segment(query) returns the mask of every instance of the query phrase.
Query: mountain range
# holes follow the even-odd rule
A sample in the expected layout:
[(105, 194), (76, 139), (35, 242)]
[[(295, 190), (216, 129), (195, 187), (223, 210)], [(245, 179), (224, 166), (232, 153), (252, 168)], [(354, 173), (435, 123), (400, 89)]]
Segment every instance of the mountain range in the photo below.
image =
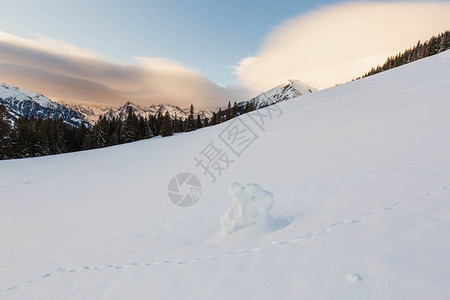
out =
[[(144, 106), (128, 101), (122, 106), (112, 106), (97, 104), (58, 102), (53, 101), (41, 94), (29, 91), (21, 87), (13, 86), (4, 83), (0, 85), (0, 102), (4, 104), (6, 108), (13, 120), (25, 115), (45, 118), (48, 116), (52, 118), (61, 118), (70, 125), (79, 127), (83, 123), (88, 126), (93, 126), (100, 116), (104, 116), (108, 119), (116, 118), (125, 119), (131, 107), (134, 113), (140, 117), (147, 117), (151, 114), (155, 115), (161, 112), (164, 115), (167, 111), (172, 119), (186, 119), (190, 112), (190, 108), (181, 108), (177, 106), (169, 104), (164, 104)], [(237, 103), (239, 113), (243, 112), (246, 106), (250, 104), (256, 109), (262, 108), (283, 101), (314, 92), (315, 89), (297, 80), (291, 80), (286, 84), (280, 85), (251, 99)], [(206, 108), (194, 111), (203, 118), (211, 118), (214, 112), (216, 112), (220, 109), (218, 108)]]
[[(125, 119), (130, 108), (132, 108), (134, 113), (140, 117), (148, 117), (150, 114), (155, 115), (161, 112), (163, 115), (168, 112), (172, 119), (186, 119), (189, 114), (189, 107), (185, 108), (169, 104), (163, 104), (146, 106), (142, 106), (129, 101), (128, 101), (122, 106), (110, 106), (98, 104), (74, 103), (61, 102), (61, 104), (75, 111), (86, 121), (93, 125), (98, 120), (100, 116), (106, 116), (107, 119), (117, 118), (121, 119)], [(217, 108), (209, 108), (196, 111), (196, 114), (200, 114), (201, 118), (211, 118), (212, 114), (219, 109)]]

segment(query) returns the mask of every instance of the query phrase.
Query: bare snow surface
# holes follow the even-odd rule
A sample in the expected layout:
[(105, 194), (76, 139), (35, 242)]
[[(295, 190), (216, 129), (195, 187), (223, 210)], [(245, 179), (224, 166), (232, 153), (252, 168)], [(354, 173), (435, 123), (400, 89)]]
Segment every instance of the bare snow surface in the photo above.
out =
[[(189, 133), (161, 139), (157, 138), (109, 148), (47, 157), (0, 162), (0, 299), (243, 299), (450, 299), (450, 79), (450, 51), (364, 79), (304, 96), (301, 101), (288, 101), (278, 104), (284, 115), (270, 121), (258, 137), (213, 184), (195, 164), (194, 158), (228, 126), (230, 122)], [(266, 218), (271, 202), (268, 191), (273, 195), (273, 206), (269, 211), (270, 218), (287, 221), (269, 230), (255, 230), (258, 226), (246, 220), (238, 231), (226, 227), (227, 234), (222, 234), (221, 216), (226, 214), (232, 204), (228, 189), (247, 187), (244, 183), (257, 183), (259, 187), (239, 198), (248, 200), (248, 195), (262, 195), (267, 201), (261, 214), (250, 214), (252, 219)], [(167, 185), (171, 178), (181, 172), (191, 172), (202, 181), (202, 196), (195, 205), (182, 209), (168, 200)]]

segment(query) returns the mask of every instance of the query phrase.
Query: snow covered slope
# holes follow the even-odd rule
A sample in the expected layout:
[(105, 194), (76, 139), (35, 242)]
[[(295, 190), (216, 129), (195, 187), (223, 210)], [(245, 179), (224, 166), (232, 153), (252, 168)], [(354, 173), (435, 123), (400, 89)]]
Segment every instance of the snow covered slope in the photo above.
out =
[[(277, 105), (283, 113), (273, 111), (273, 118), (262, 129), (253, 123), (260, 113), (267, 113), (270, 107), (244, 115), (219, 125), (167, 138), (158, 138), (102, 149), (46, 157), (0, 162), (0, 299), (214, 299), (450, 299), (450, 253), (450, 50), (374, 76), (304, 96), (301, 101), (286, 101)], [(259, 230), (256, 224), (226, 235), (221, 235), (221, 216), (227, 212), (233, 200), (227, 192), (232, 183), (256, 183), (274, 196), (270, 216), (283, 216), (289, 223)], [(167, 188), (172, 176), (182, 172), (194, 173), (202, 182), (202, 195), (195, 205), (182, 209), (168, 199)], [(213, 184), (193, 160), (212, 142), (234, 160)], [(223, 130), (242, 121), (258, 135), (239, 157), (230, 151), (221, 139)]]
[(48, 115), (53, 118), (57, 118), (61, 117), (65, 122), (73, 126), (80, 126), (83, 122), (83, 118), (73, 110), (55, 102), (44, 96), (27, 90), (23, 88), (5, 84), (0, 84), (0, 102), (6, 106), (7, 110), (14, 119), (16, 119), (20, 116), (26, 116), (24, 115), (46, 118)]

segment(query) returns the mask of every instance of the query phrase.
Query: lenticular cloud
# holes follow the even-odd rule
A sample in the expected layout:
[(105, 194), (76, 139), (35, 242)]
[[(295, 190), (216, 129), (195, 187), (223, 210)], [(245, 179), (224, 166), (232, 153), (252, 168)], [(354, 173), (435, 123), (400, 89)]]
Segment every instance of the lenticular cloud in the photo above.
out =
[(323, 7), (318, 10), (290, 20), (284, 23), (268, 35), (263, 46), (255, 56), (242, 59), (239, 65), (235, 67), (235, 72), (244, 86), (261, 91), (269, 89), (289, 79), (298, 79), (316, 88), (324, 88), (348, 81), (362, 75), (378, 64), (382, 64), (388, 56), (395, 54), (413, 46), (420, 40), (424, 41), (450, 28), (450, 3), (440, 2), (406, 2), (384, 3), (368, 2), (364, 3), (347, 3)]

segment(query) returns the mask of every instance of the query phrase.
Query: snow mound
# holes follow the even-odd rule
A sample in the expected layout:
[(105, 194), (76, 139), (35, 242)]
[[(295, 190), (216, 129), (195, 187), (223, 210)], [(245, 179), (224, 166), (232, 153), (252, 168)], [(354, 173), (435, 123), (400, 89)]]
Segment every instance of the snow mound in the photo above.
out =
[(282, 220), (274, 217), (270, 212), (274, 202), (273, 194), (263, 189), (257, 184), (241, 184), (234, 182), (229, 189), (229, 193), (232, 198), (232, 205), (221, 218), (222, 231), (222, 235), (230, 234), (244, 228), (254, 225), (260, 228), (271, 229), (276, 230), (290, 223), (286, 218)]
[(361, 277), (357, 274), (353, 273), (349, 273), (346, 277), (346, 279), (350, 282), (354, 283), (360, 281), (361, 279)]

